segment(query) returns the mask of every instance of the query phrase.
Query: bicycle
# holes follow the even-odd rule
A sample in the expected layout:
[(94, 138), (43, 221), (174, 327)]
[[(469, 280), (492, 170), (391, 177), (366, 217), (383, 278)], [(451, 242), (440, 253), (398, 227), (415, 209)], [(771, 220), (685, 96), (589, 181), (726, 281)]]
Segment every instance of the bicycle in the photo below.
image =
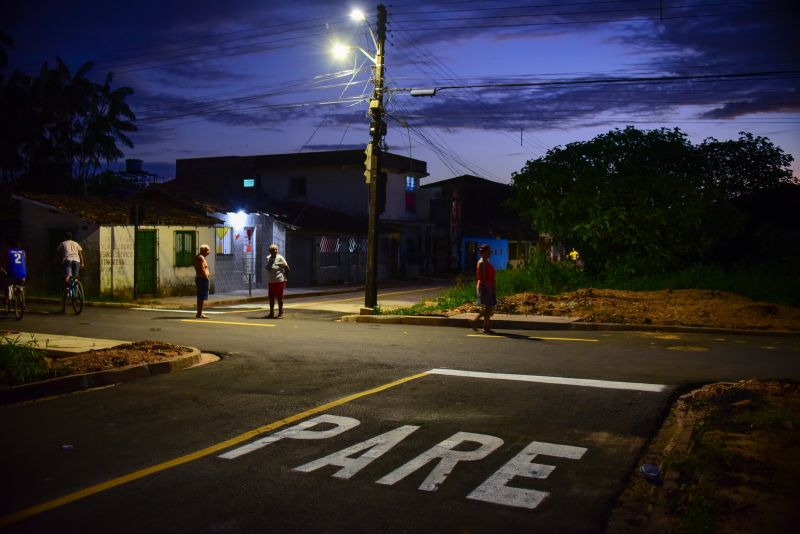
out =
[(82, 285), (79, 279), (74, 275), (70, 275), (67, 284), (65, 298), (69, 298), (73, 310), (77, 316), (82, 312), (84, 303), (84, 294)]
[(10, 313), (13, 307), (15, 319), (20, 320), (24, 314), (25, 304), (24, 281), (12, 278), (8, 278), (8, 273), (4, 268), (0, 267), (0, 278), (5, 279), (7, 284), (4, 297), (5, 303), (6, 313)]
[(16, 320), (21, 320), (23, 316), (25, 307), (25, 301), (24, 286), (18, 283), (12, 283), (8, 285), (6, 295), (6, 313), (10, 313), (13, 308), (14, 315)]

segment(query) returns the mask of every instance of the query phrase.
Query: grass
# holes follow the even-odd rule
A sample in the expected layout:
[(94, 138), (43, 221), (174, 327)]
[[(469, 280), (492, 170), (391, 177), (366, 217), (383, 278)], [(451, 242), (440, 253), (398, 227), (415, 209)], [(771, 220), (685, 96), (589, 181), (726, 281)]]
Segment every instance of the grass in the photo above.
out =
[(0, 340), (0, 385), (8, 387), (45, 379), (62, 374), (62, 370), (51, 368), (47, 363), (44, 352), (39, 348), (33, 336), (27, 342), (2, 336)]
[[(535, 256), (526, 268), (497, 271), (497, 298), (525, 292), (553, 295), (585, 288), (614, 289), (636, 291), (655, 291), (667, 289), (704, 289), (730, 292), (756, 300), (792, 306), (800, 306), (800, 279), (787, 272), (780, 266), (771, 265), (728, 271), (713, 266), (695, 265), (678, 272), (648, 275), (630, 278), (592, 275), (576, 269), (568, 262), (553, 264), (543, 256)], [(452, 286), (435, 301), (423, 301), (412, 306), (381, 312), (396, 315), (428, 315), (443, 314), (448, 310), (476, 301), (474, 277), (462, 274), (457, 276)]]

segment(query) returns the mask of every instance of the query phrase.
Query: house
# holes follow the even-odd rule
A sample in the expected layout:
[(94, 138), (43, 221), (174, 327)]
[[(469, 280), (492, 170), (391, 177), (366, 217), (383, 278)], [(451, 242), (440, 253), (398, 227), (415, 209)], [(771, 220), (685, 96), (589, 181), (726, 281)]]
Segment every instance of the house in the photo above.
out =
[(198, 187), (190, 190), (180, 187), (174, 180), (163, 184), (152, 185), (138, 194), (138, 198), (210, 216), (219, 221), (214, 231), (209, 258), (214, 257), (215, 268), (212, 272), (212, 281), (216, 291), (223, 292), (240, 291), (246, 289), (251, 293), (253, 289), (265, 289), (267, 285), (265, 263), (270, 244), (276, 244), (282, 252), (286, 249), (287, 230), (293, 227), (286, 222), (286, 216), (280, 213), (275, 205), (265, 200), (265, 196), (256, 194), (245, 195), (235, 192), (208, 191)]
[[(333, 151), (249, 156), (228, 156), (177, 160), (175, 189), (190, 193), (200, 191), (204, 194), (256, 200), (270, 206), (287, 225), (285, 254), (292, 268), (290, 283), (298, 285), (361, 282), (365, 279), (366, 249), (369, 203), (369, 190), (364, 177), (364, 152), (360, 150)], [(386, 152), (382, 161), (382, 169), (386, 174), (382, 207), (378, 228), (378, 277), (416, 276), (432, 273), (433, 226), (420, 215), (418, 196), (419, 179), (427, 175), (426, 162)]]
[[(195, 293), (193, 259), (202, 243), (213, 243), (218, 219), (199, 213), (143, 200), (124, 200), (102, 197), (25, 193), (18, 193), (12, 197), (19, 204), (20, 238), (28, 259), (28, 286), (36, 293), (59, 293), (64, 284), (63, 271), (56, 250), (66, 231), (70, 231), (83, 248), (84, 263), (79, 275), (87, 294), (126, 299), (142, 296), (162, 296)], [(215, 270), (214, 257), (209, 257), (210, 269)]]
[(436, 272), (469, 271), (473, 266), (473, 259), (477, 260), (479, 244), (489, 243), (494, 252), (495, 266), (501, 269), (507, 266), (516, 267), (524, 263), (536, 241), (536, 234), (505, 204), (512, 196), (511, 186), (471, 175), (464, 175), (421, 186), (429, 203), (430, 221), (436, 226), (435, 243), (433, 255)]

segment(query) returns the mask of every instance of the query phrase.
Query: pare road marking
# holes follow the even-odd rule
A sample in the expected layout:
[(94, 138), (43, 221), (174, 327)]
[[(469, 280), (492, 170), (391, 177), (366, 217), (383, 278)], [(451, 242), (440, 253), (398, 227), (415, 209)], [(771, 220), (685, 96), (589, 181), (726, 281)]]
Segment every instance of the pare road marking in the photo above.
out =
[[(535, 509), (551, 494), (546, 491), (509, 485), (514, 478), (546, 479), (557, 467), (533, 461), (538, 455), (578, 460), (587, 452), (587, 448), (533, 441), (496, 471), (465, 497), (469, 499), (518, 508)], [(392, 486), (433, 462), (434, 466), (417, 489), (432, 493), (438, 490), (459, 463), (481, 461), (505, 443), (500, 437), (470, 432), (458, 432), (374, 482), (378, 484)], [(309, 473), (328, 466), (340, 467), (331, 476), (348, 480), (421, 427), (414, 425), (404, 425), (397, 428), (297, 467), (293, 471)], [(361, 421), (350, 417), (324, 414), (218, 456), (223, 459), (232, 460), (284, 439), (305, 440), (327, 439), (359, 426)], [(323, 430), (314, 430), (318, 426), (324, 426)]]

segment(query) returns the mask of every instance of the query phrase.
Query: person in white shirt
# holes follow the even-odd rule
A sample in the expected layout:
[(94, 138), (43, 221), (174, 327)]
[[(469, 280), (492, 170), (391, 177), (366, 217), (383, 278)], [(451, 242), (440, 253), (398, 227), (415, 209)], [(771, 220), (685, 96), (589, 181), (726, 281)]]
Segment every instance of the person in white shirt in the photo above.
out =
[[(268, 295), (270, 306), (270, 313), (264, 318), (271, 318), (282, 319), (283, 300), (283, 296), (288, 274), (290, 269), (284, 257), (278, 254), (278, 248), (276, 244), (272, 244), (269, 249), (270, 254), (266, 259), (267, 261), (266, 268), (268, 275)], [(277, 298), (279, 308), (277, 317), (274, 314), (274, 306)]]
[(65, 277), (64, 291), (63, 295), (61, 312), (65, 312), (68, 290), (68, 284), (70, 276), (78, 277), (79, 271), (83, 263), (82, 247), (72, 239), (72, 232), (65, 232), (65, 240), (59, 244), (57, 251), (61, 256), (63, 269)]

